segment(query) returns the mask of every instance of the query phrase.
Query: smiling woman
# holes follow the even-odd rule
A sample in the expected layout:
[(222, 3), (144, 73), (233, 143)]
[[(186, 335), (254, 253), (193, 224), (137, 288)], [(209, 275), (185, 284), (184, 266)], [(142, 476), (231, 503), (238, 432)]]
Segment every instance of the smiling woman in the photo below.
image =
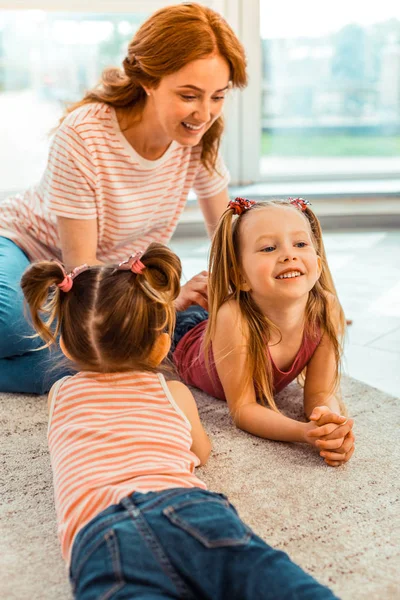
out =
[(139, 119), (129, 115), (125, 109), (119, 109), (117, 113), (123, 133), (130, 143), (143, 157), (153, 160), (160, 158), (165, 152), (173, 140), (184, 146), (194, 146), (200, 143), (203, 136), (221, 116), (226, 93), (230, 85), (230, 70), (228, 62), (218, 52), (204, 58), (192, 61), (175, 73), (164, 76), (156, 87), (144, 86), (148, 98)]
[[(138, 30), (129, 44), (122, 68), (109, 68), (103, 74), (99, 86), (87, 92), (83, 99), (70, 107), (55, 133), (50, 150), (48, 164), (41, 182), (21, 196), (10, 198), (0, 204), (0, 390), (44, 393), (65, 370), (47, 368), (58, 359), (55, 352), (50, 362), (47, 350), (32, 353), (41, 343), (28, 337), (33, 332), (25, 322), (19, 283), (21, 275), (31, 260), (53, 258), (64, 262), (68, 268), (85, 263), (119, 262), (134, 252), (144, 249), (153, 241), (168, 243), (182, 214), (191, 187), (196, 192), (209, 232), (213, 231), (229, 199), (227, 191), (229, 175), (219, 151), (223, 125), (222, 113), (225, 96), (231, 87), (243, 88), (247, 83), (246, 61), (243, 47), (226, 21), (216, 12), (200, 4), (186, 3), (167, 7), (155, 12)], [(176, 303), (177, 309), (182, 310), (194, 303), (207, 307), (207, 276), (203, 272), (184, 285)]]

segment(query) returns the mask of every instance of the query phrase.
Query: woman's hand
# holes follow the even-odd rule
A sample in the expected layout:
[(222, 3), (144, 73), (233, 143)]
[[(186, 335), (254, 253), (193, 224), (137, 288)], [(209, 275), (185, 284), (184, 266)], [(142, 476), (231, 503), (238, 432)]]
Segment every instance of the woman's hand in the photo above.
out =
[(203, 271), (190, 279), (186, 284), (182, 286), (179, 296), (175, 301), (175, 307), (177, 311), (183, 311), (193, 304), (197, 304), (207, 310), (208, 310), (208, 298), (207, 289), (208, 271)]

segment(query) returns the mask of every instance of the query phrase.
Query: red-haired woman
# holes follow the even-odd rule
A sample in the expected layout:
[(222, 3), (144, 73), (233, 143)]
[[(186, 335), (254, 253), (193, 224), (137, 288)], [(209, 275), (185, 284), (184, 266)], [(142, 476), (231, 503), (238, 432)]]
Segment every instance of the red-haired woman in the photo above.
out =
[[(26, 337), (32, 333), (23, 316), (23, 304), (19, 284), (21, 275), (31, 260), (47, 258), (61, 259), (68, 268), (84, 263), (95, 264), (115, 261), (156, 241), (166, 243), (170, 240), (184, 208), (190, 188), (195, 189), (209, 232), (213, 230), (228, 201), (227, 187), (229, 176), (219, 152), (220, 141), (223, 129), (222, 110), (229, 88), (243, 88), (247, 82), (245, 53), (241, 44), (225, 20), (217, 12), (198, 4), (187, 3), (166, 7), (156, 12), (140, 27), (130, 44), (122, 69), (110, 68), (104, 72), (99, 86), (88, 92), (82, 100), (71, 107), (61, 122), (53, 138), (47, 167), (40, 184), (21, 196), (10, 198), (0, 205), (0, 390), (44, 393), (63, 373), (45, 368), (49, 361), (48, 351), (32, 352), (38, 342)], [(177, 309), (183, 310), (194, 302), (205, 306), (206, 276), (203, 272), (185, 285), (176, 303)]]

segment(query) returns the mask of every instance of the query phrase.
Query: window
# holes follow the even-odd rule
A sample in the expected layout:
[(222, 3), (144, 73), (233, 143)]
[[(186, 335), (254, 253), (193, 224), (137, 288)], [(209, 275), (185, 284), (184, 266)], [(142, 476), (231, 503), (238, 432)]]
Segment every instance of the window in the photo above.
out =
[(147, 17), (147, 13), (129, 14), (116, 14), (49, 12), (38, 10), (0, 11), (0, 133), (1, 137), (0, 156), (2, 176), (0, 180), (0, 191), (19, 191), (35, 183), (41, 177), (47, 157), (50, 130), (56, 126), (66, 105), (81, 98), (86, 90), (96, 84), (103, 69), (108, 66), (121, 64), (129, 41), (140, 23)]
[[(57, 125), (66, 105), (81, 98), (86, 90), (96, 85), (105, 66), (121, 66), (128, 43), (141, 23), (154, 11), (173, 2), (169, 0), (87, 0), (83, 3), (79, 0), (0, 0), (0, 140), (0, 163), (1, 167), (0, 197), (10, 192), (20, 191), (36, 183), (43, 173), (47, 158), (50, 132)], [(219, 12), (223, 11), (225, 0), (207, 0), (203, 2)]]
[(357, 176), (367, 179), (398, 175), (400, 147), (400, 13), (391, 2), (385, 0), (367, 5), (359, 2), (338, 2), (330, 4), (309, 0), (299, 4), (285, 3), (278, 4), (260, 0), (260, 21), (262, 50), (261, 141), (260, 173), (264, 177), (282, 179), (339, 176), (346, 178)]

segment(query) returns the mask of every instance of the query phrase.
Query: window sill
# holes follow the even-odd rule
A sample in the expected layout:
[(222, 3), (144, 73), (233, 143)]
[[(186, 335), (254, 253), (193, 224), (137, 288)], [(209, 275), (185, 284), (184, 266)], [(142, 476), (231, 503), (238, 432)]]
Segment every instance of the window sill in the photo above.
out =
[[(229, 188), (229, 197), (242, 196), (257, 200), (303, 196), (312, 202), (312, 207), (319, 219), (324, 230), (357, 229), (400, 229), (400, 180), (372, 182), (336, 182), (314, 183), (310, 182), (275, 184), (262, 183), (246, 186), (234, 186)], [(202, 214), (196, 203), (195, 197), (192, 193), (178, 225), (175, 235), (179, 237), (202, 236), (206, 234)]]

